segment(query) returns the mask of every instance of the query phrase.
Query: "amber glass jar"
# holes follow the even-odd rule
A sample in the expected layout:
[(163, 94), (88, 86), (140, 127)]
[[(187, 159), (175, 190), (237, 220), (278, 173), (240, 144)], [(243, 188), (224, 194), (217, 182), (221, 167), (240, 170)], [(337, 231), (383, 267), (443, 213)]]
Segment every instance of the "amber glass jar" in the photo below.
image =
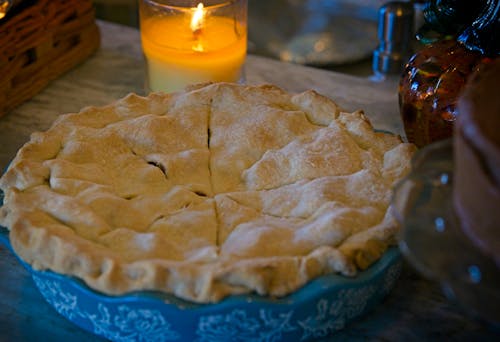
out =
[[(442, 38), (424, 46), (414, 55), (410, 59), (406, 65), (399, 86), (399, 104), (407, 139), (420, 147), (424, 146), (435, 141), (451, 137), (453, 130), (453, 126), (457, 116), (456, 102), (469, 76), (476, 71), (480, 65), (491, 57), (498, 56), (499, 51), (498, 32), (498, 24), (500, 1), (496, 0), (480, 1), (476, 3), (477, 8), (468, 8), (471, 13), (478, 13), (475, 17), (460, 15), (461, 11), (466, 11), (467, 7), (458, 7), (463, 1), (431, 1), (427, 7), (426, 18), (428, 27), (437, 29)], [(446, 13), (453, 16), (453, 26), (442, 25), (446, 22), (444, 18)], [(457, 25), (456, 19), (460, 16), (461, 20), (470, 21)], [(448, 12), (441, 8), (446, 4)], [(439, 16), (435, 13), (440, 9)], [(433, 25), (433, 21), (440, 25)]]
[(406, 134), (408, 140), (421, 147), (435, 141), (451, 137), (453, 130), (453, 124), (457, 117), (456, 101), (468, 77), (475, 69), (483, 57), (479, 52), (470, 51), (454, 40), (442, 40), (427, 46), (412, 57), (406, 67), (399, 88), (399, 94), (400, 108)]

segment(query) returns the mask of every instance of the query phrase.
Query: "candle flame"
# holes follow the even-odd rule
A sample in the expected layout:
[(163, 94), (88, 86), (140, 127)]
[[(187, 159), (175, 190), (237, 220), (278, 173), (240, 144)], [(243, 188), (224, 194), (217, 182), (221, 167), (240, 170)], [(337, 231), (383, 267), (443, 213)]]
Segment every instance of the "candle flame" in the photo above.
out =
[(6, 15), (8, 10), (11, 5), (11, 1), (9, 0), (0, 0), (0, 19), (4, 18)]
[(203, 3), (199, 3), (195, 9), (191, 19), (190, 27), (194, 34), (202, 29), (204, 20), (205, 12)]
[(201, 42), (201, 35), (204, 24), (205, 11), (203, 3), (199, 3), (196, 8), (191, 9), (194, 11), (191, 20), (190, 27), (193, 33), (193, 37), (195, 42), (192, 48), (195, 51), (201, 52), (204, 51), (203, 45)]

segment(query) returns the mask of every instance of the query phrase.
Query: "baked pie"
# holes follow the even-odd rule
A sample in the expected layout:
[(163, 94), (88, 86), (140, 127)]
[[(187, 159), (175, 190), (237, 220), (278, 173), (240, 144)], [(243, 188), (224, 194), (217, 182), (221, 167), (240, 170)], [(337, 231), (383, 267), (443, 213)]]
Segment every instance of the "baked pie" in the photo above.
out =
[(272, 85), (248, 86), (224, 83), (196, 85), (176, 94), (151, 93), (147, 98), (132, 94), (108, 106), (84, 108), (81, 112), (63, 115), (46, 132), (33, 134), (29, 142), (21, 148), (0, 181), (5, 198), (0, 214), (0, 225), (10, 228), (10, 241), (17, 254), (35, 269), (46, 269), (80, 278), (92, 288), (112, 296), (136, 290), (163, 291), (195, 302), (217, 302), (227, 295), (254, 292), (270, 296), (281, 296), (291, 293), (313, 278), (330, 272), (352, 276), (378, 259), (395, 239), (398, 227), (389, 209), (392, 186), (409, 171), (414, 145), (403, 143), (398, 136), (375, 131), (362, 112), (346, 113), (331, 100), (312, 91), (292, 95)]

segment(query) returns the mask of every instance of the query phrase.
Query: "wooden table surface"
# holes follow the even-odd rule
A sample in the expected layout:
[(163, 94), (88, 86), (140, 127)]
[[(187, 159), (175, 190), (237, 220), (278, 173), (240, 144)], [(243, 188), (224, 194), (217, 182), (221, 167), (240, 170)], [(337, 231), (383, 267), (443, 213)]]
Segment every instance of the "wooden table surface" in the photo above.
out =
[[(27, 141), (32, 132), (47, 129), (56, 117), (62, 113), (75, 112), (88, 105), (105, 105), (131, 92), (144, 94), (144, 62), (141, 50), (139, 33), (135, 29), (99, 21), (102, 37), (101, 48), (90, 58), (79, 66), (53, 82), (41, 93), (0, 119), (0, 168), (4, 169), (20, 147)], [(471, 318), (459, 307), (445, 298), (438, 285), (421, 277), (405, 262), (401, 276), (391, 294), (374, 310), (326, 340), (428, 341), (433, 340), (481, 341), (498, 340), (499, 332)], [(290, 64), (255, 56), (248, 56), (245, 68), (247, 84), (273, 83), (293, 93), (312, 89), (330, 97), (348, 110), (363, 109), (376, 128), (403, 134), (398, 108), (395, 83), (377, 83), (370, 80), (312, 68)], [(40, 295), (30, 277), (10, 252), (0, 245), (0, 341), (100, 341), (97, 337), (77, 327), (58, 314)]]

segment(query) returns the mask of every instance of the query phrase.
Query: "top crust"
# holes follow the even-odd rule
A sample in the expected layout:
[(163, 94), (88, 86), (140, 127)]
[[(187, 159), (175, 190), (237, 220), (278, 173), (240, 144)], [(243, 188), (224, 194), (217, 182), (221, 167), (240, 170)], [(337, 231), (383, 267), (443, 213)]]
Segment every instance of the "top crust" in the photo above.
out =
[(215, 302), (230, 294), (256, 292), (263, 295), (282, 296), (294, 291), (316, 276), (336, 272), (351, 276), (377, 260), (394, 240), (398, 228), (389, 210), (392, 185), (408, 172), (414, 147), (393, 135), (375, 132), (362, 112), (346, 113), (329, 99), (311, 91), (292, 95), (272, 85), (254, 86), (217, 83), (197, 86), (174, 94), (154, 93), (145, 98), (132, 94), (106, 107), (89, 107), (78, 113), (62, 115), (47, 132), (33, 134), (29, 142), (23, 146), (0, 181), (5, 196), (4, 205), (0, 210), (0, 224), (10, 229), (10, 240), (17, 254), (36, 269), (47, 269), (81, 278), (92, 288), (113, 295), (139, 290), (159, 290), (196, 302)]

